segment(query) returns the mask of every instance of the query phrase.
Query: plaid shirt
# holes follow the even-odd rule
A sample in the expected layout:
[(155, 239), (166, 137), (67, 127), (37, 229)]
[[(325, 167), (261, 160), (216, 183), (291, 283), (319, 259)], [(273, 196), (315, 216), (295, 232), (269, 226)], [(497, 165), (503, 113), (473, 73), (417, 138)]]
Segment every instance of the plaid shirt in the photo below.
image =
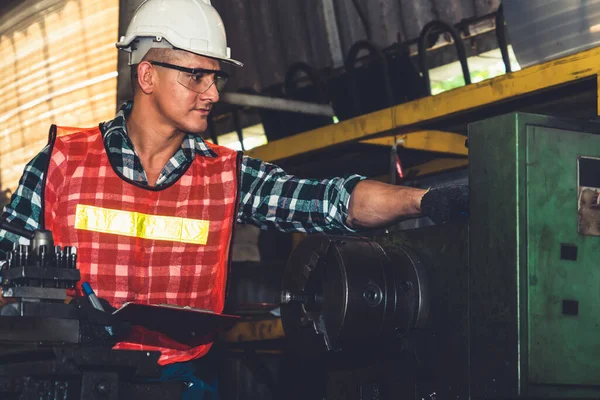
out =
[[(358, 175), (352, 175), (345, 178), (336, 178), (320, 180), (302, 179), (286, 174), (282, 169), (272, 164), (256, 159), (244, 156), (241, 163), (240, 204), (237, 220), (241, 223), (250, 223), (263, 229), (274, 228), (286, 232), (330, 232), (353, 231), (345, 223), (348, 213), (348, 206), (351, 193), (357, 183), (364, 178)], [(41, 201), (45, 172), (50, 155), (51, 148), (47, 146), (27, 164), (18, 187), (11, 200), (10, 204), (5, 207), (2, 216), (18, 225), (31, 230), (38, 229), (40, 216), (42, 209)], [(147, 184), (147, 178), (141, 163), (127, 134), (125, 121), (133, 106), (132, 102), (127, 102), (120, 109), (115, 119), (103, 124), (104, 139), (111, 164), (126, 177), (142, 184)], [(180, 148), (164, 167), (155, 186), (161, 187), (178, 179), (196, 156), (211, 157), (216, 156), (199, 135), (187, 134), (184, 139)], [(28, 244), (27, 240), (0, 230), (0, 260), (3, 255), (2, 251), (11, 248), (13, 241)]]

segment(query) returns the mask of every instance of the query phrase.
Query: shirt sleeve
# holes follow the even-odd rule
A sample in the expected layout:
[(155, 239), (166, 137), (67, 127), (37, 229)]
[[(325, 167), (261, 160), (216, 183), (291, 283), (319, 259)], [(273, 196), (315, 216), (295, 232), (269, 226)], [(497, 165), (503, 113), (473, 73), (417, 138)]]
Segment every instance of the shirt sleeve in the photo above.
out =
[(317, 180), (313, 179), (300, 179), (287, 173), (277, 166), (260, 160), (244, 156), (241, 165), (241, 187), (240, 206), (238, 214), (238, 222), (253, 224), (262, 229), (275, 228), (284, 232), (355, 232), (346, 223), (350, 198), (355, 185), (366, 177), (358, 175)]
[[(48, 164), (50, 153), (50, 146), (47, 146), (27, 164), (25, 168), (17, 189), (12, 196), (10, 203), (4, 207), (1, 217), (21, 227), (31, 230), (38, 229), (40, 224), (40, 215), (42, 211), (42, 194), (44, 178)], [(0, 260), (5, 259), (5, 251), (10, 250), (14, 243), (29, 244), (29, 240), (0, 229)]]

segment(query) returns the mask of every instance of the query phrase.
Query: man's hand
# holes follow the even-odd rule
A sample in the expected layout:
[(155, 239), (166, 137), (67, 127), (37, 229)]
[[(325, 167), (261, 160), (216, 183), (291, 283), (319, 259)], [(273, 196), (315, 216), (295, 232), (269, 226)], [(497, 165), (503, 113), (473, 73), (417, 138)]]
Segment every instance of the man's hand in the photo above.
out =
[(469, 212), (469, 189), (468, 185), (451, 185), (431, 189), (424, 195), (421, 201), (421, 209), (423, 214), (431, 219), (434, 223), (439, 224), (455, 220), (463, 219), (467, 217)]
[[(111, 313), (115, 310), (104, 298), (98, 298), (105, 311), (98, 310), (94, 307), (86, 296), (74, 297), (71, 302), (77, 307), (80, 323), (80, 332), (83, 342), (90, 343), (113, 343), (123, 339), (128, 336), (132, 327), (129, 323), (118, 320), (118, 318)], [(111, 326), (114, 336), (110, 336), (105, 330), (105, 326)]]

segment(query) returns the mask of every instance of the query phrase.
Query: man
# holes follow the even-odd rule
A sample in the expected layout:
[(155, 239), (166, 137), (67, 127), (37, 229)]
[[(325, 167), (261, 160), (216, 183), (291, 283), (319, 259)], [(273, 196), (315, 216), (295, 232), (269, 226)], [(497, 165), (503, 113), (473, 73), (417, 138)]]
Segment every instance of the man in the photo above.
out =
[[(357, 175), (329, 180), (305, 180), (290, 176), (276, 166), (244, 156), (232, 150), (204, 142), (199, 134), (206, 130), (208, 113), (219, 98), (227, 77), (220, 69), (220, 62), (242, 65), (231, 58), (221, 19), (208, 0), (147, 0), (137, 10), (124, 37), (116, 46), (130, 53), (135, 98), (123, 106), (115, 119), (90, 129), (52, 127), (50, 144), (27, 165), (19, 186), (2, 216), (13, 223), (32, 230), (44, 227), (53, 232), (56, 244), (77, 246), (81, 282), (88, 281), (99, 296), (116, 308), (129, 301), (152, 304), (166, 303), (221, 312), (223, 308), (230, 248), (235, 222), (251, 223), (262, 228), (274, 227), (283, 231), (317, 232), (344, 231), (388, 225), (400, 218), (424, 213), (441, 222), (466, 207), (466, 192), (464, 188), (424, 190), (389, 185), (367, 180)], [(115, 349), (161, 350), (160, 364), (175, 367), (164, 370), (179, 374), (182, 364), (206, 355), (211, 345), (190, 348), (158, 334), (136, 327)], [(0, 230), (0, 248), (6, 249), (19, 239)], [(182, 379), (194, 382), (187, 371)]]

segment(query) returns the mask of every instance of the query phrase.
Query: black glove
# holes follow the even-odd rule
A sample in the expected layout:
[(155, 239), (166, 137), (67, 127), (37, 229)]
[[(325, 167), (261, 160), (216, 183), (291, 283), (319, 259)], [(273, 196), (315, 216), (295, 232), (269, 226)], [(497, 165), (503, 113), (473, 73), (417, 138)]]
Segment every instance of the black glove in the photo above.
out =
[(423, 197), (421, 201), (421, 209), (423, 214), (431, 219), (435, 224), (439, 224), (467, 218), (469, 213), (469, 189), (468, 185), (451, 185), (430, 189)]
[[(80, 322), (80, 337), (82, 343), (100, 343), (113, 344), (121, 340), (127, 336), (132, 328), (131, 324), (119, 320), (112, 314), (116, 309), (111, 306), (104, 298), (98, 298), (105, 311), (96, 310), (86, 296), (72, 298), (71, 304), (77, 305), (78, 313), (78, 318)], [(114, 335), (110, 335), (104, 327), (110, 326)]]

